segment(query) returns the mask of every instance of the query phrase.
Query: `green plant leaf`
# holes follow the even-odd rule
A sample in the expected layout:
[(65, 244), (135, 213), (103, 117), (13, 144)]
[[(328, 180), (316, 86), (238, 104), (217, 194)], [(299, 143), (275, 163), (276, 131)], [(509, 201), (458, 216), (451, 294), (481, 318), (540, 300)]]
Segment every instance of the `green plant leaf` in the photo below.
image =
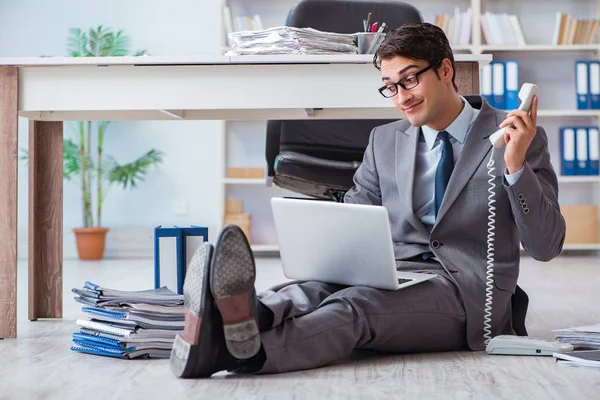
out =
[(156, 166), (162, 162), (163, 153), (154, 149), (153, 149), (134, 161), (130, 163), (122, 165), (116, 165), (110, 170), (108, 178), (110, 183), (114, 183), (120, 185), (125, 189), (129, 187), (135, 188), (139, 181), (145, 181), (145, 176), (150, 167)]
[(112, 34), (108, 37), (106, 42), (105, 51), (106, 55), (111, 56), (125, 56), (129, 54), (130, 38), (122, 33), (124, 32), (119, 30), (116, 34)]
[(84, 32), (79, 28), (69, 28), (69, 35), (67, 39), (67, 50), (70, 56), (75, 57), (87, 57), (90, 55), (87, 49), (88, 43), (88, 38), (85, 32)]
[[(80, 155), (79, 146), (71, 139), (65, 139), (63, 142), (63, 177), (67, 180), (69, 180), (80, 173)], [(28, 150), (21, 148), (21, 154), (20, 159), (24, 161), (27, 165), (29, 157)], [(93, 167), (93, 161), (88, 159), (86, 165), (86, 166)]]
[(66, 139), (63, 143), (63, 175), (65, 179), (69, 180), (80, 172), (80, 156), (79, 147), (74, 141), (70, 139)]
[[(102, 202), (106, 194), (102, 183), (107, 181), (111, 184), (116, 183), (125, 188), (136, 187), (139, 182), (144, 180), (149, 168), (162, 163), (162, 153), (153, 149), (131, 163), (120, 165), (111, 157), (104, 153), (104, 140), (109, 121), (97, 121), (92, 137), (92, 121), (78, 121), (78, 140), (64, 139), (64, 177), (68, 180), (77, 175), (81, 178), (83, 222), (84, 226), (94, 226), (91, 208), (94, 202), (97, 208), (97, 223), (101, 222)], [(70, 56), (75, 57), (117, 57), (129, 55), (130, 39), (122, 30), (115, 32), (110, 28), (100, 25), (92, 28), (85, 32), (79, 28), (70, 28), (67, 40), (67, 49)], [(147, 50), (138, 50), (134, 56), (139, 56), (147, 54)], [(27, 159), (27, 151), (21, 150), (25, 154), (20, 158)], [(81, 164), (82, 151), (86, 161)]]

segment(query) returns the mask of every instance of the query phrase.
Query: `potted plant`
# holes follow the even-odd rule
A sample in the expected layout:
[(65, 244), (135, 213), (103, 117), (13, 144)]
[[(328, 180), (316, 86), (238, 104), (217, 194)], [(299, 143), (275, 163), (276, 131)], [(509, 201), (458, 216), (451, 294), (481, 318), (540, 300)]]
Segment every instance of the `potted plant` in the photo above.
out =
[[(64, 139), (64, 176), (68, 181), (76, 176), (80, 178), (82, 206), (82, 227), (74, 228), (79, 258), (87, 260), (103, 258), (105, 243), (105, 237), (108, 229), (102, 225), (102, 210), (106, 186), (115, 184), (127, 188), (134, 188), (144, 177), (150, 168), (162, 163), (163, 153), (153, 148), (132, 162), (120, 165), (111, 157), (103, 153), (105, 135), (110, 124), (110, 121), (79, 121), (77, 140)], [(98, 26), (87, 33), (78, 28), (70, 29), (67, 43), (69, 55), (74, 57), (128, 56), (130, 39), (120, 31), (114, 32), (110, 29)], [(135, 55), (143, 55), (146, 51), (138, 51)]]

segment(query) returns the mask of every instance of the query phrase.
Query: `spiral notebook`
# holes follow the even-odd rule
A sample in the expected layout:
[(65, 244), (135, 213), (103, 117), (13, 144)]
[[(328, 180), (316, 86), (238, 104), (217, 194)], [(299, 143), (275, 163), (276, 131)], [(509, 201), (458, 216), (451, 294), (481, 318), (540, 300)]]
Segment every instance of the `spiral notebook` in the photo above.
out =
[(118, 325), (123, 325), (127, 327), (139, 327), (147, 329), (183, 330), (185, 324), (184, 315), (178, 316), (174, 316), (167, 320), (141, 316), (125, 311), (113, 311), (92, 307), (83, 307), (82, 311), (89, 314), (93, 320), (112, 322)]
[(83, 353), (111, 357), (127, 359), (144, 358), (169, 358), (170, 356), (171, 350), (161, 349), (153, 349), (129, 351), (125, 349), (118, 349), (107, 346), (98, 346), (72, 345), (71, 350)]
[(127, 340), (107, 338), (98, 336), (81, 333), (73, 333), (73, 341), (75, 344), (89, 347), (102, 346), (118, 349), (123, 349), (131, 352), (137, 350), (160, 349), (171, 350), (173, 341), (169, 342), (153, 341), (135, 342)]

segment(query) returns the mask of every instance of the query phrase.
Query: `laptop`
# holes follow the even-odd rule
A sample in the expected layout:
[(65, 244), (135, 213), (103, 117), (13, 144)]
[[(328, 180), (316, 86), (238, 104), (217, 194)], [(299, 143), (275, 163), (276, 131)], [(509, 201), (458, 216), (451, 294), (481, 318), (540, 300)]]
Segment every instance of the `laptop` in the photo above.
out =
[(383, 289), (396, 290), (417, 284), (434, 278), (437, 274), (404, 272), (397, 272), (387, 208), (380, 206), (349, 204), (309, 199), (279, 198), (274, 197), (271, 202), (284, 275), (288, 278), (302, 280), (311, 280), (351, 286), (366, 286)]

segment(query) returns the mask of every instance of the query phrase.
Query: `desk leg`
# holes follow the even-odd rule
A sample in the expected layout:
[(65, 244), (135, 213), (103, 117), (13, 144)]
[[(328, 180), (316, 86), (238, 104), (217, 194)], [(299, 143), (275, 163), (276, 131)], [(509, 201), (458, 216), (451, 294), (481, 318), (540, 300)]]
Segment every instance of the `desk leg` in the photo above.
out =
[(39, 318), (62, 318), (62, 294), (63, 286), (62, 281), (63, 245), (63, 122), (54, 122), (30, 121), (29, 130), (29, 289), (29, 320), (35, 320)]
[(17, 215), (18, 141), (18, 69), (14, 67), (0, 67), (0, 338), (16, 338), (17, 328)]

